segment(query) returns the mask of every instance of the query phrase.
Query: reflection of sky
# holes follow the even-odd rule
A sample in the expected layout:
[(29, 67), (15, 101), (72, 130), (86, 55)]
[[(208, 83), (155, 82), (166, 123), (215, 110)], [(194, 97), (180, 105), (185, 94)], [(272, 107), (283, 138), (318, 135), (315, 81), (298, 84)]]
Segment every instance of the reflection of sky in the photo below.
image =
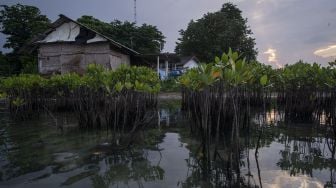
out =
[(264, 123), (263, 118), (264, 118), (263, 115), (261, 113), (256, 115), (256, 116), (253, 120), (253, 122), (259, 125), (259, 124), (263, 124), (265, 123), (267, 125), (278, 125), (279, 121), (281, 121), (281, 115), (283, 115), (274, 109), (270, 109), (272, 110), (266, 112), (265, 121)]
[(319, 118), (321, 119), (319, 121), (321, 125), (334, 125), (334, 121), (333, 123), (332, 118), (328, 117), (327, 116), (325, 110), (320, 116)]
[(291, 187), (300, 188), (320, 188), (324, 187), (323, 183), (322, 183), (318, 180), (316, 178), (312, 178), (305, 175), (296, 176), (296, 177), (290, 175), (288, 172), (279, 170), (271, 170), (269, 171), (263, 171), (262, 174), (264, 180), (263, 181), (263, 187), (266, 188), (287, 188)]
[(170, 116), (169, 110), (167, 109), (161, 109), (159, 110), (160, 114), (160, 119), (163, 120), (164, 120)]
[(161, 161), (160, 160), (160, 156), (159, 152), (155, 151), (150, 151), (147, 159), (151, 161), (152, 165), (156, 165), (160, 161), (160, 168), (164, 169), (165, 173), (164, 180), (160, 181), (150, 182), (144, 186), (147, 187), (176, 187), (179, 182), (184, 182), (187, 176), (187, 170), (186, 163), (185, 159), (188, 159), (189, 155), (189, 151), (186, 147), (186, 145), (180, 142), (179, 139), (180, 136), (176, 133), (166, 133), (163, 142), (159, 144), (159, 148), (163, 149), (161, 152), (162, 156)]
[(170, 127), (168, 126), (176, 125), (182, 122), (182, 119), (184, 119), (180, 109), (175, 109), (161, 108), (163, 109), (159, 109), (158, 113), (159, 117), (159, 120), (160, 126), (165, 126)]
[[(281, 158), (280, 151), (285, 149), (285, 146), (282, 144), (277, 142), (273, 142), (267, 147), (261, 148), (258, 150), (259, 152), (258, 160), (261, 173), (261, 177), (264, 188), (269, 188), (292, 187), (300, 187), (304, 188), (315, 187), (323, 187), (326, 182), (330, 181), (330, 175), (328, 169), (318, 170), (320, 169), (313, 169), (313, 177), (307, 176), (309, 175), (298, 174), (295, 176), (291, 176), (289, 171), (283, 170), (279, 167), (277, 165)], [(255, 181), (258, 186), (258, 174), (257, 167), (255, 159), (255, 150), (250, 150), (249, 152), (250, 158), (251, 172)], [(323, 154), (326, 158), (330, 156), (328, 152)], [(247, 172), (247, 168), (242, 171), (246, 174)], [(292, 147), (291, 148), (292, 153)]]
[[(280, 123), (284, 121), (285, 115), (283, 111), (278, 111), (274, 109), (272, 109), (266, 112), (266, 116), (263, 116), (262, 113), (257, 114), (252, 120), (255, 123), (259, 125), (264, 125), (271, 126), (275, 125), (276, 127)], [(313, 118), (316, 122), (318, 125), (318, 123), (321, 125), (332, 124), (333, 122), (332, 123), (328, 117), (327, 117), (325, 112), (322, 112), (319, 117), (316, 113), (314, 115), (313, 113)]]

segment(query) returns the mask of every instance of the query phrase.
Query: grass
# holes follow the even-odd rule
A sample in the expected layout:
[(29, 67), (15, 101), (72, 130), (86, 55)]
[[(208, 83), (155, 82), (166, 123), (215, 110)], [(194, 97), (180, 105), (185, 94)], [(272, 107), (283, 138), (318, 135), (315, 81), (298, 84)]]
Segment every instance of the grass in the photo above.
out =
[(166, 80), (162, 80), (161, 83), (161, 92), (179, 92), (181, 91), (181, 87), (180, 86), (177, 82), (177, 78), (170, 78)]

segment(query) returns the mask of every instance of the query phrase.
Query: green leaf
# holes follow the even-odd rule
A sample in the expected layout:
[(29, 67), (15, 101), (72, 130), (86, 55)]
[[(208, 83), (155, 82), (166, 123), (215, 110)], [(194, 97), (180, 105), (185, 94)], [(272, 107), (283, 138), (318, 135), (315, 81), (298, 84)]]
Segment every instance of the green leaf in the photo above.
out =
[(225, 53), (223, 53), (222, 58), (223, 59), (221, 59), (223, 63), (227, 64), (229, 60), (229, 58), (227, 54)]
[(217, 64), (221, 62), (219, 61), (221, 61), (219, 57), (216, 56), (215, 59), (215, 63), (217, 63)]
[(123, 87), (122, 83), (121, 82), (117, 82), (117, 84), (115, 86), (115, 90), (118, 92), (122, 91)]
[(131, 89), (133, 86), (133, 84), (129, 82), (126, 82), (125, 85), (126, 89)]
[(235, 52), (233, 53), (231, 58), (235, 61), (237, 60), (239, 56), (237, 52)]
[(232, 57), (232, 50), (233, 49), (229, 48), (228, 56), (231, 57)]
[(264, 86), (267, 84), (268, 79), (267, 75), (265, 75), (261, 77), (260, 79), (260, 83), (263, 87)]

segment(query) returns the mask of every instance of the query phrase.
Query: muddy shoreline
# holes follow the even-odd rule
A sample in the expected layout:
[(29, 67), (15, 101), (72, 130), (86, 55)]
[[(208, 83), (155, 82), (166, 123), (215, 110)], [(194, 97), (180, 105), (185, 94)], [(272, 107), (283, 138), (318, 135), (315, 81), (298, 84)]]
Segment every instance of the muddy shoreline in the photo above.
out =
[(160, 92), (158, 95), (158, 99), (161, 100), (165, 100), (169, 99), (180, 100), (182, 99), (182, 95), (181, 92)]

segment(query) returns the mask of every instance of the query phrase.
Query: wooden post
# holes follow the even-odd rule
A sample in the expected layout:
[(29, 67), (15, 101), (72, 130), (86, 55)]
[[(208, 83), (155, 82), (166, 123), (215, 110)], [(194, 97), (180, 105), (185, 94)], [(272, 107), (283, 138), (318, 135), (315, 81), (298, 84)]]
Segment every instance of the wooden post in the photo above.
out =
[(158, 54), (157, 61), (157, 73), (160, 79), (160, 58)]
[(41, 73), (42, 71), (42, 63), (41, 56), (41, 52), (42, 51), (38, 50), (38, 73)]
[(168, 65), (168, 60), (165, 60), (165, 68), (166, 78), (168, 78), (168, 70), (169, 72)]

